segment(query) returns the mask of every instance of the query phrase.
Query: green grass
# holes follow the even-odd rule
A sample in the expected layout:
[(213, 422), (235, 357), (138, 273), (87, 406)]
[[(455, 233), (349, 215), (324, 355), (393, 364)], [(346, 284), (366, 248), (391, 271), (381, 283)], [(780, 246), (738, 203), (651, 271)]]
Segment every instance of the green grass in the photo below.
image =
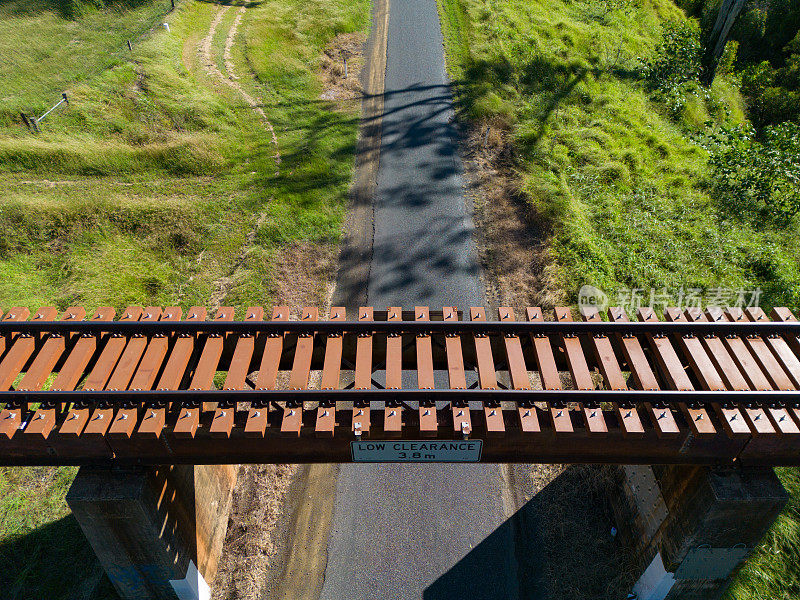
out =
[(105, 10), (91, 10), (77, 21), (63, 18), (62, 2), (58, 0), (3, 0), (0, 4), (0, 54), (3, 58), (1, 69), (4, 89), (0, 93), (0, 122), (8, 123), (17, 119), (19, 111), (31, 111), (40, 114), (60, 99), (61, 92), (94, 77), (98, 72), (125, 61), (129, 54), (126, 42), (136, 43), (153, 27), (162, 22), (170, 7), (170, 0), (139, 2), (139, 7), (131, 8), (122, 3)]
[[(677, 302), (676, 291), (696, 288), (763, 289), (762, 306), (800, 307), (800, 222), (780, 224), (727, 215), (724, 202), (710, 192), (707, 153), (696, 141), (717, 123), (741, 123), (748, 115), (734, 79), (719, 76), (709, 91), (691, 91), (683, 109), (675, 116), (652, 97), (641, 80), (638, 65), (658, 43), (661, 22), (686, 18), (671, 0), (614, 1), (588, 0), (438, 0), (445, 34), (448, 69), (458, 83), (461, 116), (476, 127), (492, 126), (509, 132), (519, 184), (535, 213), (548, 224), (556, 283), (567, 301), (576, 302), (579, 287), (590, 283), (608, 292), (615, 303), (614, 290), (640, 288), (647, 303), (650, 289), (672, 291), (670, 302)], [(731, 600), (787, 599), (800, 597), (800, 472), (796, 469), (776, 469), (792, 498), (789, 505), (736, 579), (727, 597)]]
[(557, 282), (569, 301), (576, 301), (579, 288), (588, 282), (608, 292), (634, 288), (676, 291), (693, 288), (763, 289), (762, 306), (800, 306), (800, 271), (796, 249), (800, 243), (800, 227), (797, 220), (787, 226), (739, 219), (726, 214), (723, 202), (708, 192), (707, 153), (693, 138), (706, 130), (706, 122), (739, 122), (746, 117), (743, 101), (733, 82), (719, 77), (709, 93), (691, 92), (684, 108), (674, 120), (664, 105), (653, 101), (640, 78), (639, 57), (647, 57), (658, 42), (662, 21), (686, 18), (670, 0), (614, 3), (630, 8), (606, 11), (593, 0), (440, 0), (448, 50), (448, 65), (454, 79), (462, 82), (459, 97), (462, 115), (474, 123), (489, 123), (511, 132), (522, 188), (534, 210), (552, 226), (551, 244)]
[(752, 556), (738, 574), (726, 596), (727, 600), (791, 600), (800, 597), (800, 571), (797, 566), (800, 562), (800, 470), (793, 468), (777, 468), (776, 472), (791, 497), (788, 505)]
[[(47, 118), (38, 137), (30, 134), (11, 110), (0, 126), (0, 275), (0, 307), (49, 303), (61, 307), (78, 302), (90, 308), (107, 303), (121, 309), (126, 303), (207, 305), (216, 281), (231, 274), (248, 233), (257, 233), (228, 297), (231, 304), (268, 304), (275, 289), (271, 264), (286, 245), (299, 242), (330, 247), (338, 242), (352, 168), (357, 122), (355, 110), (321, 101), (316, 69), (323, 48), (336, 34), (367, 30), (368, 2), (270, 1), (247, 10), (232, 52), (239, 80), (252, 96), (261, 98), (266, 115), (276, 130), (282, 161), (276, 175), (273, 144), (256, 114), (228, 87), (208, 78), (200, 68), (196, 45), (206, 34), (218, 5), (185, 0), (169, 18), (171, 33), (157, 26), (151, 35), (138, 38), (132, 59), (100, 57), (142, 28), (142, 20), (161, 22), (165, 2), (148, 2), (134, 9), (92, 11), (77, 21), (65, 21), (54, 10), (23, 10), (24, 2), (3, 2), (4, 15), (14, 14), (19, 34), (1, 43), (24, 48), (26, 35), (45, 23), (65, 39), (86, 28), (84, 42), (52, 56), (37, 48), (25, 50), (40, 59), (40, 90), (69, 88), (70, 107)], [(32, 101), (13, 65), (2, 63), (0, 75), (26, 107)], [(225, 38), (237, 8), (233, 7), (221, 22), (213, 44), (215, 61), (221, 67)], [(111, 19), (119, 26), (108, 38), (92, 32)], [(82, 64), (75, 72), (61, 73), (59, 64)], [(10, 17), (0, 23), (11, 32)]]
[[(257, 98), (275, 130), (282, 159), (276, 174), (275, 147), (259, 116), (232, 89), (204, 73), (197, 50), (219, 6), (212, 2), (182, 0), (174, 13), (164, 16), (170, 0), (120, 0), (109, 9), (89, 9), (73, 21), (62, 17), (62, 0), (0, 0), (0, 95), (0, 308), (83, 305), (89, 310), (107, 304), (121, 310), (127, 305), (208, 305), (221, 277), (233, 280), (224, 302), (242, 310), (249, 305), (269, 306), (277, 292), (275, 261), (299, 244), (329, 252), (338, 242), (353, 166), (358, 117), (357, 103), (343, 104), (318, 100), (322, 91), (317, 74), (322, 50), (337, 34), (368, 30), (369, 0), (268, 0), (248, 6), (231, 51), (239, 81), (250, 95)], [(3, 598), (94, 599), (115, 597), (63, 500), (76, 469), (15, 469), (0, 469), (0, 594)], [(18, 111), (40, 114), (67, 90), (71, 104), (49, 116), (34, 136), (23, 125)], [(212, 41), (213, 59), (223, 72), (225, 38), (241, 3), (233, 2)], [(86, 573), (76, 579), (76, 560)], [(132, 55), (126, 48), (127, 38), (135, 44)], [(166, 19), (170, 32), (159, 26)]]

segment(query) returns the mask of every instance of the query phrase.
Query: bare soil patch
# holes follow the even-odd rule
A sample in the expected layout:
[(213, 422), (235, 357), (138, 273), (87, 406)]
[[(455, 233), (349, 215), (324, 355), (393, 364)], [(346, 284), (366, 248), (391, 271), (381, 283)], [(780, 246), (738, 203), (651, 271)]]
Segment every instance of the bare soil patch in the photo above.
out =
[[(366, 36), (360, 32), (337, 35), (325, 49), (320, 61), (320, 76), (324, 90), (320, 96), (321, 100), (339, 101), (360, 99), (363, 93), (363, 88), (360, 78), (360, 74), (364, 64), (364, 45), (366, 41)], [(347, 63), (347, 69), (345, 74), (345, 59)]]
[(271, 558), (276, 551), (272, 539), (272, 531), (282, 513), (284, 498), (295, 473), (296, 465), (242, 465), (240, 469), (236, 488), (234, 492), (228, 527), (218, 571), (212, 588), (214, 600), (238, 599), (243, 600), (254, 600), (261, 597), (264, 579)]
[(485, 282), (487, 302), (492, 306), (508, 306), (522, 308), (526, 306), (539, 306), (548, 309), (564, 301), (565, 296), (555, 283), (555, 266), (548, 250), (550, 234), (547, 224), (528, 204), (521, 189), (521, 182), (514, 165), (512, 145), (509, 131), (497, 123), (485, 122), (467, 131), (464, 137), (463, 155), (469, 190), (473, 202), (478, 239), (478, 251)]

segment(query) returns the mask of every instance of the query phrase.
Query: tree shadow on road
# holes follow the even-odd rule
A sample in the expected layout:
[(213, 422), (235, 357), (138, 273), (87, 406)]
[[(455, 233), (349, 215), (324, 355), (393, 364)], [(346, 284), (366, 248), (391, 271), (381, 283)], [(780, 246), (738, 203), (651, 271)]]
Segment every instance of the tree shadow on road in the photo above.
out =
[[(483, 582), (492, 576), (486, 570), (486, 565), (496, 562), (492, 560), (498, 540), (514, 539), (517, 564), (518, 599), (535, 600), (615, 600), (625, 598), (633, 583), (627, 555), (611, 532), (613, 524), (606, 491), (613, 482), (603, 467), (582, 465), (568, 467), (532, 497), (509, 519), (446, 573), (428, 587), (423, 594), (423, 600), (453, 600), (467, 598), (478, 600), (505, 599), (505, 589), (487, 590)], [(520, 465), (513, 468), (528, 481), (518, 481), (517, 490), (522, 490), (537, 477), (538, 465)]]

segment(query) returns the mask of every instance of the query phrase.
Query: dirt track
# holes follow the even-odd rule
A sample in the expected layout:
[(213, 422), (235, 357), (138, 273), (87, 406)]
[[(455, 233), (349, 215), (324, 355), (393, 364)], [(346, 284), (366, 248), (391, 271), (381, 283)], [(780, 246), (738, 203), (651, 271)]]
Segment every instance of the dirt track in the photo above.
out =
[(275, 151), (276, 176), (278, 173), (281, 160), (278, 140), (274, 129), (260, 105), (262, 100), (253, 97), (243, 87), (236, 72), (231, 52), (234, 43), (247, 6), (240, 6), (227, 34), (223, 58), (227, 76), (218, 68), (212, 49), (219, 25), (231, 7), (230, 5), (220, 5), (205, 38), (201, 41), (198, 50), (201, 56), (201, 65), (208, 76), (214, 78), (230, 87), (245, 100), (245, 101), (260, 118), (265, 128), (271, 136)]

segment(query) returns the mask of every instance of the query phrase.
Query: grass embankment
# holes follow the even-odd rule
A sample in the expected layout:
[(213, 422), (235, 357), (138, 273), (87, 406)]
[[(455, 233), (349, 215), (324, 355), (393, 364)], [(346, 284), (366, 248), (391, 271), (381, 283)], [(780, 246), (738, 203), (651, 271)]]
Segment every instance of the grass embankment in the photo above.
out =
[(793, 600), (800, 597), (800, 471), (796, 468), (776, 468), (776, 473), (791, 497), (788, 505), (765, 537), (757, 550), (739, 572), (726, 596), (726, 600)]
[(660, 38), (662, 22), (687, 18), (670, 0), (615, 1), (585, 0), (570, 2), (559, 0), (440, 0), (448, 49), (448, 63), (453, 79), (462, 82), (459, 96), (463, 114), (476, 125), (489, 124), (502, 131), (513, 147), (521, 192), (540, 218), (551, 228), (550, 250), (554, 259), (554, 280), (568, 301), (575, 301), (582, 284), (591, 284), (611, 293), (622, 289), (669, 290), (677, 302), (680, 288), (763, 289), (762, 305), (800, 305), (800, 267), (797, 260), (800, 231), (796, 220), (787, 226), (727, 216), (723, 202), (709, 193), (708, 153), (693, 139), (708, 132), (707, 123), (737, 123), (746, 118), (744, 104), (733, 80), (719, 76), (709, 91), (689, 94), (683, 109), (674, 117), (663, 103), (653, 102), (641, 78), (640, 57), (649, 57)]
[[(0, 123), (0, 307), (84, 304), (89, 310), (102, 305), (212, 305), (222, 303), (241, 307), (287, 301), (286, 279), (301, 287), (306, 298), (322, 298), (339, 236), (352, 169), (357, 127), (357, 104), (320, 100), (323, 50), (339, 35), (367, 31), (370, 5), (367, 0), (269, 0), (248, 5), (240, 16), (241, 2), (233, 2), (214, 29), (213, 22), (221, 8), (217, 3), (184, 0), (166, 17), (170, 0), (119, 0), (102, 9), (89, 7), (73, 20), (65, 19), (63, 7), (83, 0), (5, 0), (0, 6), (0, 78), (3, 82)], [(75, 469), (0, 469), (0, 594), (5, 598), (111, 598), (113, 593), (63, 501)], [(71, 105), (48, 116), (35, 137), (22, 124), (19, 111), (40, 115), (61, 96), (67, 90)], [(201, 42), (214, 30), (207, 55)], [(276, 133), (280, 164), (268, 123)], [(242, 92), (264, 111), (259, 115)]]
[[(356, 126), (353, 115), (318, 100), (321, 90), (314, 72), (325, 44), (337, 34), (365, 28), (366, 8), (355, 3), (266, 2), (247, 10), (232, 52), (241, 84), (263, 100), (264, 113), (276, 131), (281, 155), (280, 172), (276, 175), (275, 148), (258, 115), (229, 87), (205, 73), (198, 47), (219, 7), (212, 3), (186, 2), (169, 18), (171, 34), (160, 28), (134, 48), (132, 59), (119, 58), (108, 68), (69, 88), (70, 107), (47, 118), (39, 136), (31, 136), (19, 121), (16, 108), (33, 102), (13, 85), (0, 132), (0, 193), (5, 199), (0, 211), (0, 306), (83, 303), (89, 307), (106, 304), (120, 308), (131, 302), (161, 304), (206, 304), (221, 278), (233, 276), (227, 300), (233, 304), (270, 303), (273, 258), (287, 244), (333, 245), (338, 238), (351, 168)], [(41, 55), (42, 71), (58, 73), (58, 63), (72, 64), (109, 49), (104, 45), (94, 48), (87, 44), (65, 45), (65, 54)], [(234, 12), (232, 8), (218, 28), (212, 48), (219, 69), (227, 76), (221, 54)], [(13, 17), (20, 33), (44, 18), (23, 13)], [(237, 269), (239, 253), (252, 231), (256, 235), (245, 264)], [(65, 84), (58, 78), (35, 112), (57, 97)], [(15, 66), (5, 62), (0, 68), (3, 79)], [(102, 12), (106, 23), (114, 22), (116, 11)], [(17, 35), (20, 48), (35, 36)], [(24, 80), (16, 75), (12, 79), (24, 87)]]
[[(712, 195), (707, 151), (696, 142), (718, 125), (741, 123), (748, 117), (734, 77), (719, 75), (710, 90), (689, 93), (682, 109), (674, 112), (652, 97), (642, 79), (639, 57), (648, 58), (659, 41), (662, 22), (684, 20), (687, 16), (669, 0), (572, 0), (439, 0), (446, 42), (448, 67), (459, 88), (461, 115), (481, 134), (479, 139), (507, 145), (499, 169), (510, 172), (539, 229), (546, 232), (551, 260), (547, 270), (562, 302), (575, 303), (580, 286), (589, 283), (611, 293), (624, 288), (643, 288), (645, 304), (651, 288), (669, 291), (677, 304), (679, 288), (763, 289), (762, 306), (786, 305), (800, 309), (800, 226), (797, 219), (781, 223), (726, 214), (726, 203)], [(778, 475), (792, 495), (792, 502), (739, 575), (728, 595), (734, 599), (795, 598), (800, 594), (800, 476), (796, 469), (777, 469)]]
[(90, 10), (80, 19), (65, 19), (66, 0), (6, 0), (0, 4), (0, 54), (3, 58), (0, 68), (3, 78), (3, 96), (0, 100), (1, 123), (6, 127), (17, 121), (20, 111), (41, 114), (59, 99), (60, 93), (92, 78), (99, 72), (128, 58), (129, 53), (126, 42), (138, 43), (152, 28), (163, 21), (170, 8), (170, 2), (122, 0), (108, 10)]

